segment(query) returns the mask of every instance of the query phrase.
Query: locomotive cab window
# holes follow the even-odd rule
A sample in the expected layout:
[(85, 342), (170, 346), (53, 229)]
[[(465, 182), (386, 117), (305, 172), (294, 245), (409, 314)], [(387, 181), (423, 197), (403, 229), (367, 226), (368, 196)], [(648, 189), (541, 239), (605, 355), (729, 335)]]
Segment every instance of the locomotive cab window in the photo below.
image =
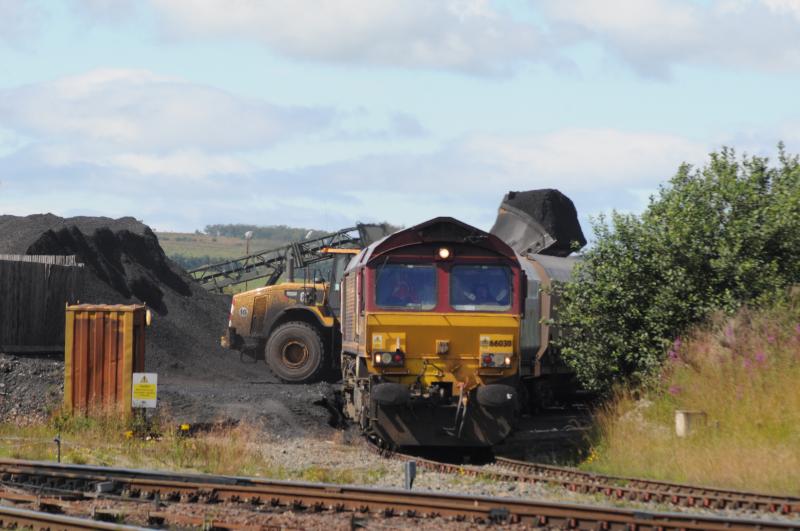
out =
[(398, 308), (412, 310), (431, 310), (435, 308), (437, 303), (436, 288), (436, 268), (432, 265), (404, 264), (384, 264), (377, 269), (376, 279), (376, 302), (379, 307), (388, 308)]
[(502, 311), (511, 309), (512, 295), (512, 274), (509, 267), (494, 265), (457, 265), (452, 268), (450, 275), (450, 301), (453, 308), (460, 311)]

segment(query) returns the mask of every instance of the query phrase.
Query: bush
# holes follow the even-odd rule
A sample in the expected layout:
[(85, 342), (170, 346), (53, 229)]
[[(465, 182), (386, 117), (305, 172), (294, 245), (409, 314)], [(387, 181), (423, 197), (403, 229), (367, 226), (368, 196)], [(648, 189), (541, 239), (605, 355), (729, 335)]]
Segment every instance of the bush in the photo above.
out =
[(770, 168), (768, 158), (743, 156), (740, 160), (730, 148), (711, 154), (708, 164), (700, 170), (684, 164), (667, 185), (662, 187), (641, 216), (613, 212), (609, 221), (601, 217), (594, 225), (594, 243), (575, 272), (577, 280), (566, 285), (560, 319), (566, 331), (562, 354), (587, 388), (607, 392), (616, 382), (638, 383), (657, 372), (664, 359), (667, 345), (691, 326), (707, 317), (714, 309), (732, 313), (744, 302), (758, 306), (792, 284), (800, 282), (800, 164), (797, 156), (788, 156), (779, 145), (779, 166)]

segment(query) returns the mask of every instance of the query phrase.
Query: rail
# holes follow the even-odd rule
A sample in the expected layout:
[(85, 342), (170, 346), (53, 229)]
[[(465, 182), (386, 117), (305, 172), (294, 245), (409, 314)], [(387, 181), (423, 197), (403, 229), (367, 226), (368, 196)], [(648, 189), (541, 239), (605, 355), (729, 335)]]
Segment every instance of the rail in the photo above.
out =
[(145, 528), (74, 517), (0, 505), (0, 529), (24, 529), (58, 531), (101, 530), (132, 531), (141, 531)]
[(485, 466), (463, 465), (442, 462), (399, 453), (381, 452), (386, 456), (406, 461), (415, 461), (418, 467), (440, 472), (483, 477), (501, 481), (540, 483), (558, 486), (571, 491), (587, 494), (601, 494), (613, 499), (624, 499), (632, 501), (660, 503), (678, 506), (713, 509), (740, 510), (787, 515), (800, 515), (800, 497), (774, 495), (627, 477), (597, 474), (572, 468), (538, 464), (498, 457), (494, 461), (494, 465), (507, 471), (499, 471)]
[(87, 493), (100, 491), (126, 499), (157, 500), (166, 503), (207, 503), (228, 502), (312, 512), (329, 511), (422, 518), (427, 517), (441, 517), (481, 523), (519, 523), (539, 526), (564, 528), (637, 529), (793, 529), (798, 522), (774, 519), (749, 519), (682, 513), (645, 512), (638, 510), (513, 498), (499, 498), (353, 486), (277, 481), (265, 479), (149, 471), (2, 459), (0, 463), (0, 482), (7, 486), (32, 491), (45, 488)]

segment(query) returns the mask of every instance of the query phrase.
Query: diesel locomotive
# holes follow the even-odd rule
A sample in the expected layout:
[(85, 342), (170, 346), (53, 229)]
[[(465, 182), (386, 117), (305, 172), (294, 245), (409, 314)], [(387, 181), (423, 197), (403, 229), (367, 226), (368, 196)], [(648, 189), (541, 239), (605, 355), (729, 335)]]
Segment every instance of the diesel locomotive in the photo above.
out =
[(520, 327), (523, 311), (525, 283), (519, 259), (514, 250), (497, 237), (451, 218), (441, 217), (398, 232), (372, 244), (353, 257), (344, 272), (341, 287), (341, 319), (342, 337), (341, 361), (345, 414), (358, 423), (367, 435), (392, 446), (450, 446), (473, 447), (491, 446), (503, 440), (510, 433), (519, 410), (520, 346)]

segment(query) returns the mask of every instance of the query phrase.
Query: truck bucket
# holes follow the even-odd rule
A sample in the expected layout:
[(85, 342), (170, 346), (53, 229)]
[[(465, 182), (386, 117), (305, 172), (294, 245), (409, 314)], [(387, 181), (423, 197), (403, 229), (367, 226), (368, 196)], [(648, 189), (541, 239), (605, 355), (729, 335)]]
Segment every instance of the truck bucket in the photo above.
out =
[(574, 204), (570, 199), (559, 191), (554, 189), (541, 189), (519, 192), (511, 191), (503, 197), (494, 226), (490, 232), (501, 239), (519, 253), (524, 255), (536, 253), (564, 257), (586, 245), (586, 240), (581, 229)]

